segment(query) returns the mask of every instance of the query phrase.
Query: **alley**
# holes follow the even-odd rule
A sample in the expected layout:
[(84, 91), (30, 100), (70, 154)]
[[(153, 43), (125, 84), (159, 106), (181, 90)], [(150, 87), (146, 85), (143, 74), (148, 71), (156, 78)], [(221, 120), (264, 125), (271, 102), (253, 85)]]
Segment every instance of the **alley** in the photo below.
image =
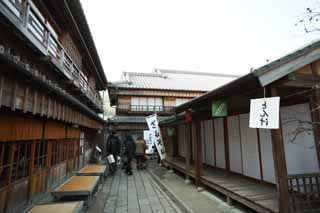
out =
[(89, 213), (99, 212), (104, 213), (116, 213), (131, 212), (144, 213), (159, 212), (163, 213), (188, 212), (221, 212), (239, 213), (245, 211), (240, 211), (236, 206), (229, 206), (223, 201), (209, 192), (205, 191), (199, 193), (194, 185), (185, 185), (183, 178), (174, 173), (170, 173), (166, 168), (160, 167), (155, 162), (150, 162), (148, 170), (141, 170), (139, 171), (135, 169), (132, 176), (128, 176), (119, 168), (114, 176), (108, 176), (108, 177), (97, 193), (93, 202), (86, 212)]

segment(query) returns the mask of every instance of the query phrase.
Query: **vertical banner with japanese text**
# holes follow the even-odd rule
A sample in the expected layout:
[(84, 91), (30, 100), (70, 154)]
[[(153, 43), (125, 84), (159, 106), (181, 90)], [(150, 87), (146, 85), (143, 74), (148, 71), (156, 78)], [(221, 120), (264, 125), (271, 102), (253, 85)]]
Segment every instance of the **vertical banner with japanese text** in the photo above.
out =
[(250, 116), (249, 127), (252, 128), (273, 129), (278, 129), (279, 127), (279, 119), (280, 101), (280, 97), (273, 97), (269, 98), (251, 99), (250, 104)]
[(158, 115), (154, 114), (147, 117), (146, 116), (146, 121), (150, 131), (154, 140), (153, 140), (155, 144), (161, 159), (162, 161), (166, 156), (166, 154), (164, 144), (161, 135), (160, 129), (158, 123), (157, 116)]

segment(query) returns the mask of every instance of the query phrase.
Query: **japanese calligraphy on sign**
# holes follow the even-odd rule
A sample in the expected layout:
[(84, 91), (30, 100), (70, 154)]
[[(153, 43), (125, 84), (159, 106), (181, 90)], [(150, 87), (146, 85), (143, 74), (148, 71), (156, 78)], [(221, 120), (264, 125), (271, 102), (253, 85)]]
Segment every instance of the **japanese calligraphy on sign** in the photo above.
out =
[(146, 121), (153, 138), (154, 144), (155, 144), (161, 159), (161, 160), (165, 158), (166, 156), (166, 154), (164, 144), (161, 135), (160, 129), (158, 125), (157, 115), (156, 114), (146, 117)]
[(280, 97), (274, 97), (270, 98), (252, 99), (250, 103), (250, 116), (249, 127), (252, 128), (273, 129), (278, 129), (279, 127), (279, 115), (280, 101)]

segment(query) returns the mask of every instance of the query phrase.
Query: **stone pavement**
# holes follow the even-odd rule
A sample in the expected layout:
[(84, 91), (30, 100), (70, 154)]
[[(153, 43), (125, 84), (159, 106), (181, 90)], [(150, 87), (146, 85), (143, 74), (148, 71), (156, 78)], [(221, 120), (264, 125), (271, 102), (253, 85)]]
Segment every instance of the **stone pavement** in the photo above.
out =
[(147, 213), (157, 212), (161, 213), (200, 212), (208, 212), (222, 213), (226, 212), (238, 213), (247, 211), (241, 211), (237, 208), (228, 206), (225, 202), (213, 195), (206, 192), (207, 191), (199, 193), (194, 185), (186, 185), (181, 177), (175, 174), (170, 174), (167, 169), (160, 167), (154, 162), (149, 162), (149, 170), (139, 170), (133, 169), (133, 175), (131, 176), (126, 175), (123, 170), (118, 169), (114, 176), (109, 176), (99, 190), (89, 208), (86, 212), (89, 213)]
[(104, 184), (96, 196), (96, 198), (92, 205), (87, 211), (88, 212), (120, 213), (128, 212), (133, 213), (150, 213), (154, 212), (165, 213), (169, 213), (182, 212), (172, 201), (159, 187), (150, 176), (146, 170), (133, 170), (133, 175), (131, 176), (126, 175), (123, 170), (118, 169), (115, 175), (111, 177), (108, 177)]

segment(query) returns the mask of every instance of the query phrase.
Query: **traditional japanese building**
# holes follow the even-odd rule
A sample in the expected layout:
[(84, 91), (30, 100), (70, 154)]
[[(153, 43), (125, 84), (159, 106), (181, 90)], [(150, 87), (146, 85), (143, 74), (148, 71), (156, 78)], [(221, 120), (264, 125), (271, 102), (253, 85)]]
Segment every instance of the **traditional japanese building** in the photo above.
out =
[(104, 122), (99, 115), (102, 111), (102, 101), (98, 92), (106, 89), (107, 81), (81, 5), (79, 0), (58, 1), (50, 0), (45, 1), (19, 0), (0, 0), (0, 144), (0, 212), (20, 212), (26, 204), (30, 204), (46, 192), (52, 189), (75, 170), (84, 165), (88, 160), (93, 144), (101, 142)]
[(205, 93), (210, 90), (218, 87), (237, 78), (239, 76), (220, 74), (195, 72), (189, 71), (182, 71), (158, 69), (151, 73), (123, 72), (121, 81), (115, 82), (109, 82), (108, 89), (109, 92), (111, 105), (116, 107), (116, 115), (108, 121), (108, 125), (122, 135), (127, 132), (129, 132), (135, 137), (140, 134), (140, 136), (143, 132), (143, 130), (148, 130), (145, 118), (148, 115), (157, 113), (158, 117), (160, 120), (174, 114), (174, 108), (192, 99)]
[[(304, 47), (285, 56), (254, 70), (250, 73), (177, 107), (175, 116), (160, 122), (167, 153), (165, 161), (166, 165), (185, 174), (188, 183), (192, 178), (198, 187), (206, 186), (224, 194), (230, 205), (234, 200), (241, 203), (258, 212), (320, 212), (320, 174), (319, 113), (320, 59), (320, 42), (318, 41)], [(264, 117), (263, 128), (249, 128), (250, 99), (266, 98), (264, 97), (280, 97), (280, 112), (269, 110), (267, 116), (262, 110), (257, 119)], [(213, 115), (212, 105), (221, 100), (225, 101), (227, 108), (225, 115)], [(273, 129), (266, 128), (265, 118), (272, 115), (279, 118), (279, 128)], [(184, 114), (191, 113), (191, 119), (186, 120)], [(260, 109), (268, 110), (264, 105)]]

